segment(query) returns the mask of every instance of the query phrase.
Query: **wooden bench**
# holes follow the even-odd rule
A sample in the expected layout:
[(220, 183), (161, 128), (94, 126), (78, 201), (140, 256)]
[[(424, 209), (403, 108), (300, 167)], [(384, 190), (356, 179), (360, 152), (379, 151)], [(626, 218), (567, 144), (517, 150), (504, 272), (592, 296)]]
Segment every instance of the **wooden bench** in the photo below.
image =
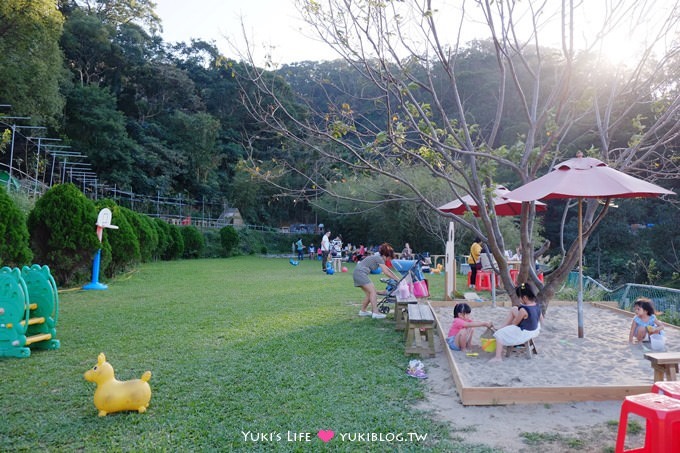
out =
[(511, 354), (527, 354), (528, 359), (532, 359), (533, 354), (537, 354), (537, 350), (533, 339), (530, 340), (520, 345), (512, 346), (505, 346), (505, 356), (509, 358)]
[(395, 298), (395, 311), (394, 315), (396, 324), (395, 330), (400, 331), (404, 330), (407, 325), (407, 310), (409, 305), (416, 304), (418, 303), (417, 299), (411, 295), (407, 298), (401, 299), (398, 294)]
[(651, 362), (652, 367), (654, 370), (654, 381), (661, 381), (665, 380), (674, 381), (677, 379), (678, 367), (680, 363), (680, 353), (676, 352), (659, 352), (657, 353), (645, 353), (644, 357)]
[(414, 354), (420, 354), (421, 357), (431, 356), (435, 357), (434, 334), (435, 322), (433, 313), (428, 305), (420, 304), (409, 304), (407, 307), (407, 326), (405, 334), (405, 355)]

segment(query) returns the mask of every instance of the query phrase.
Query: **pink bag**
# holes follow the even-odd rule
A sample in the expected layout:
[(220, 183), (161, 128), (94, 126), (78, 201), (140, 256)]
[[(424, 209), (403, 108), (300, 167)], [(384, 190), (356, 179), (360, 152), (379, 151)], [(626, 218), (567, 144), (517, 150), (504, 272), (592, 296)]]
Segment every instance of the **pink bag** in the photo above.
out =
[(414, 295), (416, 298), (420, 298), (429, 297), (429, 292), (427, 280), (425, 279), (426, 280), (417, 281), (413, 283), (413, 291)]

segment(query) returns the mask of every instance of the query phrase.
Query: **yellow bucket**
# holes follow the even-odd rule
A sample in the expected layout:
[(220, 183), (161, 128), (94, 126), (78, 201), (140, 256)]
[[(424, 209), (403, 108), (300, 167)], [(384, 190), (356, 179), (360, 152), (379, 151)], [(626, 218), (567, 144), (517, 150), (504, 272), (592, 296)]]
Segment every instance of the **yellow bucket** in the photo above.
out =
[(481, 338), (481, 342), (482, 350), (486, 352), (495, 352), (496, 348), (496, 339), (494, 338)]

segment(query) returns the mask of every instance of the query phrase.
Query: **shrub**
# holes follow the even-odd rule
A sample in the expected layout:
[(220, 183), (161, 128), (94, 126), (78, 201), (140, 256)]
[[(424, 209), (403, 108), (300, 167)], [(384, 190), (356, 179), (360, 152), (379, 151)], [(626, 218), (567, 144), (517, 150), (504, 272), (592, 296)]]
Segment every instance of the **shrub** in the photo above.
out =
[(232, 255), (239, 243), (239, 234), (233, 226), (226, 226), (221, 228), (219, 233), (220, 235), (220, 242), (224, 253), (227, 257)]
[(10, 196), (5, 192), (4, 188), (0, 187), (0, 229), (0, 266), (19, 267), (29, 264), (32, 259), (33, 254), (29, 246), (30, 238), (26, 222), (26, 218)]
[(168, 232), (169, 242), (167, 247), (163, 256), (163, 260), (174, 260), (178, 259), (182, 256), (184, 249), (184, 243), (182, 234), (179, 227), (175, 225), (168, 224), (169, 229)]
[(205, 247), (203, 253), (203, 257), (208, 258), (218, 258), (226, 256), (223, 248), (221, 242), (220, 230), (214, 229), (207, 229), (202, 232), (205, 243)]
[(154, 254), (157, 248), (159, 240), (158, 233), (150, 217), (138, 213), (127, 208), (121, 207), (122, 212), (130, 223), (138, 238), (141, 261), (144, 262), (150, 262), (153, 258)]
[(96, 233), (97, 212), (92, 201), (85, 197), (72, 183), (56, 185), (46, 192), (36, 203), (28, 218), (28, 228), (35, 262), (49, 266), (56, 282), (61, 286), (83, 281), (90, 272), (93, 256), (100, 246)]
[(170, 225), (166, 222), (158, 217), (153, 220), (153, 225), (155, 228), (158, 238), (158, 242), (157, 247), (153, 254), (154, 259), (157, 260), (163, 259), (170, 245), (171, 238), (170, 237)]
[(194, 226), (189, 225), (179, 228), (182, 234), (184, 245), (184, 250), (182, 256), (184, 258), (199, 258), (201, 255), (205, 246), (205, 241), (200, 231)]

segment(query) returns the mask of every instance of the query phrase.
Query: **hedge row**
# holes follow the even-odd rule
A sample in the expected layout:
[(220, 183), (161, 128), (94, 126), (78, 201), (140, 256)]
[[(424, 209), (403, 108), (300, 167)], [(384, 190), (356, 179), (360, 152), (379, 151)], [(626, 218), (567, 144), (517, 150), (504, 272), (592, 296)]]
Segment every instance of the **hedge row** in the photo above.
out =
[[(218, 231), (207, 230), (203, 233), (194, 226), (176, 226), (157, 218), (152, 218), (117, 205), (113, 200), (107, 199), (95, 202), (86, 197), (74, 184), (57, 184), (38, 199), (26, 218), (11, 197), (0, 186), (0, 266), (19, 267), (33, 263), (49, 266), (58, 286), (76, 286), (90, 280), (95, 252), (101, 248), (100, 275), (110, 278), (133, 269), (139, 263), (160, 260), (170, 260), (206, 257), (225, 257), (242, 254), (290, 253), (291, 236), (283, 234), (265, 233), (250, 230), (237, 230), (230, 226), (225, 227)], [(112, 213), (112, 223), (119, 229), (105, 229), (101, 244), (97, 238), (95, 225), (99, 211), (108, 207)]]

